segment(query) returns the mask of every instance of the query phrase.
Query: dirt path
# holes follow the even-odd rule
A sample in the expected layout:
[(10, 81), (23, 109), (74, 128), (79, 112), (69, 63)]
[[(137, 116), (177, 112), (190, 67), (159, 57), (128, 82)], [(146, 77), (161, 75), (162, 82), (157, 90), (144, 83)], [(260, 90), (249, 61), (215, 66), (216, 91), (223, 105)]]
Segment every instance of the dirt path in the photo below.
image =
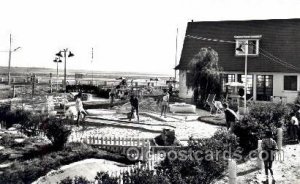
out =
[[(300, 144), (295, 145), (288, 145), (284, 147), (283, 152), (283, 158), (275, 160), (273, 165), (274, 177), (274, 182), (270, 177), (269, 182), (265, 182), (266, 179), (263, 168), (262, 170), (257, 169), (256, 165), (256, 161), (249, 161), (245, 163), (237, 165), (238, 174), (237, 183), (240, 184), (254, 184), (265, 183), (274, 184), (272, 183), (281, 184), (300, 184)], [(214, 184), (228, 184), (228, 178), (227, 176), (216, 182)]]

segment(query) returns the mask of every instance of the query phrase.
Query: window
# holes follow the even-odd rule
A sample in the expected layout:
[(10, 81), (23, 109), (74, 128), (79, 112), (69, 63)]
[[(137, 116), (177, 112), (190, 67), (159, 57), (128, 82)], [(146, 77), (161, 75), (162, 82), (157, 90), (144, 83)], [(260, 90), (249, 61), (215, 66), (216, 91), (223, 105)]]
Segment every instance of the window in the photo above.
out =
[(297, 76), (284, 76), (284, 90), (298, 91), (297, 90)]
[(261, 37), (262, 36), (235, 36), (236, 42), (236, 48), (240, 48), (235, 51), (235, 55), (238, 56), (243, 56), (247, 54), (247, 55), (252, 56), (258, 56), (259, 52), (259, 41)]
[(224, 85), (229, 82), (234, 82), (235, 80), (235, 75), (233, 74), (223, 74), (222, 77), (222, 88), (223, 92), (230, 93), (234, 92), (232, 90), (232, 88), (227, 88), (229, 87)]
[[(247, 75), (247, 95), (252, 97), (253, 93), (253, 75)], [(238, 82), (243, 83), (245, 83), (245, 75), (239, 74), (238, 75)]]

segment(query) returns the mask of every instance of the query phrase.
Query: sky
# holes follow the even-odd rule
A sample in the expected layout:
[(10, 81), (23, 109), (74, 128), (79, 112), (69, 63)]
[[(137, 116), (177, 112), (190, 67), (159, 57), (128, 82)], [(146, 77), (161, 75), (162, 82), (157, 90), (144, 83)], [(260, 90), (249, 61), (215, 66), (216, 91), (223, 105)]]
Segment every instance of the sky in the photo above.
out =
[[(19, 67), (43, 67), (56, 68), (54, 61), (56, 53), (60, 50), (67, 48), (76, 56), (67, 59), (67, 69), (82, 69), (87, 70), (156, 73), (173, 75), (175, 63), (179, 61), (187, 23), (192, 20), (199, 21), (240, 20), (295, 18), (300, 18), (300, 0), (294, 0), (111, 0), (107, 1), (97, 0), (16, 0), (6, 1), (2, 0), (0, 4), (0, 66), (8, 66), (8, 56), (9, 42), (9, 34), (13, 36), (12, 49), (19, 47), (22, 48), (12, 53), (11, 65)], [(176, 31), (178, 27), (178, 51), (176, 54)], [(92, 47), (94, 51), (92, 62), (91, 55)], [(62, 63), (58, 67), (63, 68)]]

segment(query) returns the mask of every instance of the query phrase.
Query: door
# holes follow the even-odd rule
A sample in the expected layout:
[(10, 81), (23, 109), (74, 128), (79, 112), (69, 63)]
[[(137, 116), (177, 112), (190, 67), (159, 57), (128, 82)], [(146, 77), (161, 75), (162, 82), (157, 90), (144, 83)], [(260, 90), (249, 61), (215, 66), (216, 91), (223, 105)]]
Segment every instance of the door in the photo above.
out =
[(257, 75), (257, 89), (256, 87), (257, 93), (257, 100), (260, 101), (269, 101), (271, 100), (271, 96), (273, 96), (273, 76), (271, 75)]

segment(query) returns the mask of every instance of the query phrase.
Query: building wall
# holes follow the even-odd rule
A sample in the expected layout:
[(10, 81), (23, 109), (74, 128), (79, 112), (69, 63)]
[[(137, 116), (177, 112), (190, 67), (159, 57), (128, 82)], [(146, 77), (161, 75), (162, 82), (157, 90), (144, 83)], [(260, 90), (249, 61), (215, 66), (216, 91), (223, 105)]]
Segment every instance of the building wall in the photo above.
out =
[(180, 70), (179, 73), (179, 97), (182, 98), (192, 98), (193, 94), (193, 93), (192, 89), (188, 89), (186, 83), (186, 70)]
[[(256, 100), (256, 83), (257, 75), (273, 75), (273, 96), (279, 96), (286, 97), (287, 103), (292, 103), (295, 99), (297, 97), (298, 93), (300, 90), (300, 74), (298, 73), (249, 73), (249, 75), (253, 74), (253, 90), (254, 100)], [(192, 89), (188, 89), (186, 85), (186, 70), (180, 70), (179, 73), (179, 97), (184, 98), (192, 98), (193, 94), (193, 93)], [(284, 90), (284, 76), (289, 76), (287, 75), (297, 76), (297, 91), (290, 91)], [(225, 73), (232, 74), (236, 74), (235, 80), (237, 81), (237, 74), (244, 74), (240, 72), (223, 72)]]
[[(295, 98), (297, 97), (298, 93), (300, 90), (300, 74), (296, 73), (270, 73), (266, 72), (264, 73), (248, 73), (248, 75), (253, 75), (253, 99), (256, 100), (256, 83), (257, 75), (272, 75), (273, 77), (273, 96), (279, 96), (286, 97), (287, 103), (291, 103), (294, 102)], [(294, 76), (296, 75), (297, 77), (297, 91), (290, 91), (284, 90), (284, 76)], [(241, 72), (225, 72), (223, 73), (230, 74), (236, 74), (235, 79), (237, 82), (237, 74), (244, 74)]]
[[(286, 96), (287, 98), (287, 102), (290, 103), (294, 101), (298, 94), (298, 92), (300, 89), (300, 74), (284, 73), (279, 73), (277, 74), (273, 74), (273, 96)], [(290, 91), (284, 90), (284, 76), (288, 76), (289, 75), (293, 75), (293, 76), (297, 75), (297, 91)]]

